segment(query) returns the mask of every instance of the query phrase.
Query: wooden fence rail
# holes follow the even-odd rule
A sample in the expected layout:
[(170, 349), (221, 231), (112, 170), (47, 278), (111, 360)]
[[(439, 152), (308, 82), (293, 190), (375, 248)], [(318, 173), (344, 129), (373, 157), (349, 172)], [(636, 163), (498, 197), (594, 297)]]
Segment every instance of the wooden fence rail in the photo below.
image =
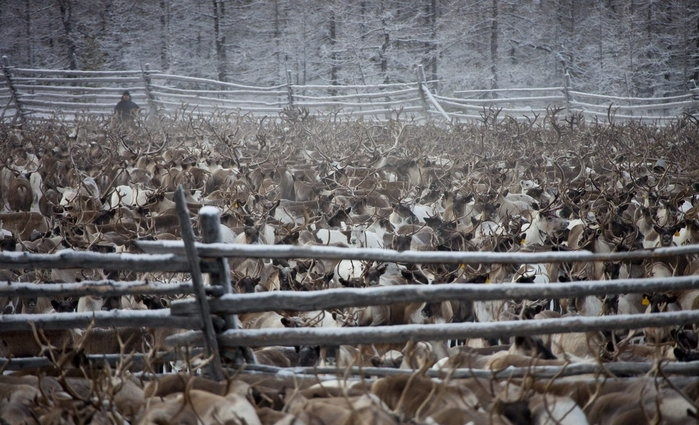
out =
[[(210, 300), (211, 313), (243, 313), (269, 311), (312, 311), (316, 310), (383, 305), (402, 303), (456, 301), (487, 301), (504, 299), (527, 300), (582, 297), (592, 295), (612, 295), (630, 293), (650, 293), (654, 291), (676, 291), (699, 288), (699, 276), (682, 276), (682, 277), (646, 279), (622, 279), (611, 281), (598, 281), (534, 284), (495, 283), (491, 284), (462, 284), (456, 283), (424, 285), (411, 285), (363, 288), (344, 288), (302, 292), (277, 291), (246, 294), (233, 294)], [(187, 315), (196, 313), (191, 301), (182, 300), (173, 302), (171, 308), (173, 315)]]
[[(219, 209), (205, 206), (199, 213), (203, 242), (194, 242), (190, 229), (182, 229), (184, 241), (146, 241), (138, 243), (144, 254), (105, 254), (65, 250), (54, 254), (33, 254), (21, 252), (0, 252), (0, 267), (14, 269), (69, 268), (90, 268), (146, 272), (163, 271), (190, 274), (192, 281), (169, 283), (105, 280), (49, 284), (6, 282), (0, 284), (0, 297), (69, 296), (95, 295), (114, 296), (129, 294), (194, 295), (195, 298), (173, 301), (168, 309), (138, 311), (118, 310), (83, 313), (25, 314), (0, 314), (0, 332), (27, 332), (33, 329), (66, 329), (96, 327), (161, 327), (193, 330), (166, 338), (167, 344), (201, 346), (205, 340), (206, 352), (214, 359), (211, 374), (221, 378), (223, 371), (218, 349), (225, 350), (276, 345), (292, 346), (389, 343), (511, 336), (686, 325), (699, 323), (699, 309), (649, 314), (627, 314), (596, 317), (569, 317), (553, 320), (514, 320), (486, 323), (460, 323), (330, 328), (240, 329), (237, 313), (272, 311), (307, 311), (413, 302), (435, 302), (451, 300), (531, 300), (632, 293), (699, 289), (699, 276), (540, 284), (443, 284), (337, 289), (299, 293), (286, 291), (246, 294), (232, 293), (227, 257), (346, 259), (406, 263), (494, 264), (518, 264), (637, 260), (699, 255), (699, 245), (693, 245), (603, 254), (587, 252), (531, 252), (509, 253), (474, 252), (418, 252), (352, 248), (244, 245), (218, 243)], [(0, 359), (0, 364), (14, 369), (37, 362), (29, 359)], [(183, 223), (190, 224), (185, 204), (180, 200), (177, 204)], [(210, 273), (212, 286), (207, 288), (202, 285), (201, 273)], [(253, 363), (253, 356), (242, 353), (237, 361)], [(684, 370), (695, 370), (698, 365), (672, 366)]]
[[(254, 346), (297, 346), (301, 345), (322, 346), (403, 343), (410, 341), (443, 341), (455, 339), (484, 338), (494, 338), (518, 336), (533, 336), (558, 333), (637, 329), (648, 327), (678, 326), (699, 323), (699, 310), (649, 314), (632, 314), (592, 317), (581, 316), (536, 320), (512, 320), (484, 323), (480, 322), (360, 327), (322, 328), (276, 328), (229, 330), (222, 333), (219, 337), (219, 345), (225, 347)], [(165, 342), (175, 346), (202, 342), (202, 334), (200, 330), (169, 336)]]
[(288, 83), (271, 86), (246, 85), (201, 78), (168, 74), (149, 69), (125, 71), (85, 71), (15, 68), (5, 58), (0, 83), (0, 120), (25, 122), (55, 119), (76, 120), (82, 116), (111, 117), (122, 90), (129, 90), (135, 102), (143, 106), (142, 110), (156, 116), (170, 115), (183, 111), (193, 114), (240, 113), (262, 116), (275, 115), (292, 106), (306, 109), (313, 113), (331, 113), (336, 116), (369, 116), (381, 120), (400, 114), (408, 114), (417, 119), (436, 119), (447, 122), (482, 121), (485, 115), (494, 113), (519, 119), (529, 119), (546, 113), (548, 107), (561, 108), (568, 114), (578, 114), (591, 119), (637, 120), (658, 123), (674, 120), (688, 113), (693, 114), (699, 110), (699, 88), (685, 94), (659, 98), (626, 97), (588, 93), (572, 89), (566, 81), (564, 85), (548, 87), (465, 90), (456, 91), (450, 96), (437, 94), (433, 88), (438, 81), (427, 81), (419, 68), (415, 82), (366, 85), (301, 85)]
[[(605, 261), (626, 261), (648, 259), (659, 259), (699, 253), (699, 245), (686, 245), (645, 250), (602, 253), (586, 251), (519, 252), (515, 253), (460, 251), (398, 251), (390, 249), (360, 248), (348, 248), (329, 246), (254, 245), (213, 243), (207, 244), (196, 244), (200, 256), (205, 257), (291, 258), (308, 259), (339, 259), (422, 264), (524, 264)], [(182, 241), (139, 241), (137, 245), (145, 251), (155, 255), (167, 253), (180, 255), (184, 248)], [(3, 258), (0, 254), (0, 266)]]

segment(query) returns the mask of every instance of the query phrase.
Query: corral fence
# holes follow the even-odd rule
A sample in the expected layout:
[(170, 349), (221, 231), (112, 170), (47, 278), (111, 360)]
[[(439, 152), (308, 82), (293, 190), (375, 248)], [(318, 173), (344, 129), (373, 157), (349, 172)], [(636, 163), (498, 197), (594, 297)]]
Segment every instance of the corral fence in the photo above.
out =
[[(117, 310), (82, 313), (20, 314), (0, 314), (0, 334), (25, 331), (28, 339), (38, 330), (102, 327), (153, 327), (191, 329), (166, 338), (167, 345), (206, 353), (211, 360), (209, 373), (218, 379), (226, 374), (220, 354), (223, 349), (234, 352), (235, 366), (257, 373), (292, 372), (301, 376), (336, 373), (379, 376), (410, 372), (398, 369), (354, 367), (341, 371), (333, 367), (285, 369), (254, 364), (251, 347), (308, 345), (321, 346), (353, 345), (476, 338), (494, 338), (603, 330), (633, 329), (699, 324), (699, 310), (694, 310), (641, 314), (512, 321), (330, 328), (241, 329), (237, 313), (279, 311), (296, 312), (417, 302), (437, 302), (449, 300), (533, 300), (660, 291), (678, 291), (699, 288), (699, 276), (537, 284), (443, 284), (331, 289), (304, 292), (280, 291), (239, 294), (232, 290), (227, 258), (341, 259), (428, 264), (523, 264), (661, 259), (699, 254), (699, 244), (626, 252), (599, 253), (583, 252), (539, 252), (517, 253), (475, 252), (425, 252), (319, 246), (303, 247), (283, 245), (244, 245), (220, 243), (220, 211), (207, 205), (199, 211), (201, 242), (196, 242), (181, 186), (175, 196), (182, 232), (182, 241), (142, 241), (138, 243), (144, 253), (101, 253), (66, 250), (51, 254), (35, 254), (23, 252), (0, 252), (0, 269), (40, 269), (95, 268), (136, 272), (156, 271), (190, 273), (191, 281), (175, 283), (159, 283), (144, 281), (87, 281), (68, 283), (38, 283), (0, 282), (0, 297), (117, 296), (130, 294), (193, 295), (187, 299), (173, 301), (169, 308), (157, 310)], [(646, 374), (653, 371), (669, 374), (696, 376), (699, 372), (699, 361), (689, 362), (637, 362), (573, 363), (563, 366), (512, 367), (501, 370), (458, 369), (449, 371), (430, 370), (431, 375), (494, 377), (501, 378), (531, 376), (548, 377), (594, 373), (603, 376)], [(0, 370), (13, 370), (45, 366), (50, 363), (46, 357), (0, 359)], [(179, 350), (155, 353), (155, 362), (176, 361)], [(88, 356), (92, 361), (117, 363), (120, 359), (119, 353)], [(212, 286), (204, 286), (205, 273), (210, 274)], [(143, 360), (144, 354), (135, 354), (130, 360)]]
[(7, 59), (3, 57), (3, 72), (0, 81), (0, 121), (22, 122), (58, 119), (70, 121), (85, 116), (111, 117), (117, 100), (124, 90), (129, 90), (134, 101), (151, 117), (174, 116), (185, 114), (241, 113), (256, 116), (273, 116), (291, 110), (300, 110), (315, 114), (332, 114), (339, 117), (368, 117), (379, 120), (386, 120), (397, 115), (410, 116), (418, 120), (434, 120), (444, 122), (478, 122), (491, 115), (529, 121), (546, 114), (549, 109), (602, 122), (635, 120), (659, 124), (699, 111), (699, 89), (693, 89), (682, 95), (656, 98), (623, 97), (580, 92), (569, 85), (567, 75), (563, 84), (555, 87), (464, 90), (455, 92), (450, 96), (437, 94), (435, 88), (438, 82), (425, 80), (423, 69), (418, 67), (416, 81), (370, 85), (294, 85), (289, 71), (286, 83), (268, 87), (245, 85), (200, 78), (168, 74), (145, 67), (141, 70), (123, 71), (88, 71), (20, 68), (10, 66)]

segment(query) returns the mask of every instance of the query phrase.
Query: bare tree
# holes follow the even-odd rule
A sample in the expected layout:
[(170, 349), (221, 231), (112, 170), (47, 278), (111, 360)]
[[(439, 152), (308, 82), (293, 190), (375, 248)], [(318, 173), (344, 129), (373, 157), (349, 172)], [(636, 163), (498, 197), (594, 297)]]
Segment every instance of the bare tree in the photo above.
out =
[(161, 39), (160, 56), (161, 69), (168, 70), (170, 66), (170, 0), (160, 0), (159, 4), (161, 9), (160, 22)]
[(225, 15), (224, 3), (219, 0), (212, 0), (213, 6), (213, 14), (216, 58), (217, 78), (221, 81), (227, 81), (227, 69), (226, 46), (225, 47), (226, 37), (220, 27)]
[(59, 8), (67, 49), (68, 69), (78, 69), (77, 56), (77, 48), (75, 44), (72, 18), (73, 12), (73, 5), (71, 0), (56, 0)]
[(491, 81), (491, 89), (498, 89), (498, 0), (492, 0), (491, 9), (490, 34), (490, 59)]

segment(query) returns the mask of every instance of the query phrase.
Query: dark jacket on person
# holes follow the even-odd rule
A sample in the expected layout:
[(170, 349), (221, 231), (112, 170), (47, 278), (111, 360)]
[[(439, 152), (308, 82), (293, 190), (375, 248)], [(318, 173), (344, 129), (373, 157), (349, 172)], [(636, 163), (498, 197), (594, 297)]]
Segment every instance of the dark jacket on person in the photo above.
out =
[(122, 96), (122, 98), (117, 104), (115, 108), (115, 114), (119, 120), (130, 120), (134, 118), (136, 110), (140, 107), (132, 101), (129, 93), (125, 92)]

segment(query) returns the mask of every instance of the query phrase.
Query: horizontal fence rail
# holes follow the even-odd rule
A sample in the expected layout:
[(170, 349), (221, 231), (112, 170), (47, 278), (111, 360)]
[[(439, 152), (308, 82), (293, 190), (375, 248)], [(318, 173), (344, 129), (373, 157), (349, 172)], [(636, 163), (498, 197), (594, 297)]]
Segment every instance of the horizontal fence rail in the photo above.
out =
[[(278, 310), (307, 310), (321, 308), (338, 308), (354, 305), (375, 305), (426, 300), (433, 302), (450, 299), (490, 300), (503, 298), (516, 299), (546, 297), (568, 297), (595, 294), (609, 294), (657, 290), (670, 291), (698, 287), (699, 275), (663, 279), (626, 279), (607, 281), (549, 284), (447, 284), (426, 286), (418, 285), (390, 288), (341, 289), (303, 293), (285, 293), (231, 294), (209, 300), (211, 312), (246, 312)], [(682, 311), (668, 313), (623, 315), (596, 317), (566, 317), (561, 319), (510, 321), (487, 323), (455, 323), (436, 325), (402, 325), (355, 328), (233, 329), (218, 335), (218, 343), (223, 349), (242, 346), (372, 344), (488, 337), (495, 335), (540, 335), (563, 332), (583, 332), (599, 330), (631, 329), (699, 323), (699, 311)], [(17, 314), (0, 316), (0, 328), (5, 332), (28, 331), (32, 329), (68, 329), (92, 326), (103, 327), (158, 327), (188, 329), (201, 329), (202, 323), (195, 309), (190, 308), (191, 301), (173, 302), (172, 310), (126, 311), (122, 310), (44, 315)], [(437, 370), (429, 371), (429, 375), (438, 377), (445, 373), (452, 377), (478, 376), (491, 378), (571, 376), (587, 373), (612, 374), (641, 374), (653, 369), (651, 364), (610, 363), (606, 364), (575, 364), (558, 367), (543, 367), (511, 368), (501, 371), (458, 369), (449, 372)], [(191, 292), (191, 284), (149, 284), (134, 282), (89, 281), (69, 284), (36, 284), (8, 283), (0, 286), (0, 295), (48, 295), (58, 291), (41, 292), (39, 286), (62, 288), (69, 294), (123, 294), (128, 289), (150, 293)], [(197, 330), (167, 337), (166, 343), (173, 345), (200, 345), (203, 333)], [(681, 375), (694, 373), (697, 364), (663, 365), (663, 372)], [(388, 369), (352, 368), (349, 372), (355, 375), (370, 374), (381, 376), (402, 372)], [(3, 359), (8, 368), (19, 369), (37, 364), (37, 359)], [(697, 246), (657, 249), (662, 256), (695, 253)], [(218, 244), (197, 244), (200, 254), (205, 253), (207, 245), (216, 245), (215, 252), (219, 250)], [(333, 368), (314, 368), (315, 373), (333, 373)], [(522, 253), (516, 261), (527, 262), (528, 253)], [(658, 252), (645, 251), (640, 253), (647, 258)], [(431, 253), (392, 253), (406, 256)], [(288, 251), (305, 251), (299, 248), (281, 247)], [(297, 253), (287, 252), (290, 257), (304, 256)], [(257, 254), (263, 256), (270, 253), (260, 250)], [(516, 260), (501, 256), (500, 260)], [(337, 257), (342, 252), (330, 252)], [(249, 370), (256, 370), (257, 366), (251, 365)], [(316, 255), (313, 251), (304, 255)]]
[[(425, 375), (436, 378), (461, 379), (466, 378), (503, 379), (522, 378), (535, 376), (542, 379), (546, 379), (584, 375), (598, 375), (606, 377), (611, 381), (613, 376), (634, 375), (643, 375), (651, 373), (670, 374), (693, 376), (699, 374), (699, 361), (685, 363), (649, 362), (580, 363), (573, 363), (563, 366), (541, 366), (535, 365), (524, 367), (509, 367), (498, 370), (490, 370), (470, 368), (442, 369), (429, 369), (425, 371)], [(360, 367), (356, 366), (339, 370), (335, 367), (306, 367), (286, 368), (258, 365), (248, 365), (245, 370), (253, 371), (257, 370), (279, 374), (293, 372), (300, 375), (333, 375), (342, 374), (367, 377), (380, 377), (413, 374), (414, 370), (374, 367)]]
[(441, 121), (483, 121), (485, 114), (496, 113), (520, 119), (531, 119), (553, 107), (593, 119), (638, 120), (659, 123), (697, 112), (699, 108), (699, 88), (684, 94), (665, 97), (627, 97), (589, 93), (573, 89), (568, 85), (547, 87), (458, 90), (447, 96), (432, 92), (438, 81), (426, 81), (420, 71), (415, 82), (357, 85), (303, 85), (288, 83), (269, 86), (246, 85), (203, 78), (169, 74), (149, 69), (125, 71), (82, 71), (16, 68), (5, 63), (0, 81), (0, 119), (4, 121), (50, 120), (57, 117), (66, 120), (75, 120), (82, 116), (111, 117), (122, 90), (130, 90), (134, 101), (144, 110), (157, 115), (174, 114), (186, 111), (193, 114), (242, 113), (264, 116), (281, 113), (289, 107), (305, 108), (312, 113), (331, 113), (337, 116), (370, 116), (382, 120), (405, 112), (420, 120), (435, 118)]
[(0, 327), (4, 331), (24, 331), (31, 330), (35, 327), (39, 329), (62, 329), (85, 328), (92, 324), (98, 327), (156, 327), (192, 329), (201, 327), (201, 320), (197, 317), (175, 317), (171, 315), (169, 309), (160, 309), (156, 310), (118, 310), (75, 313), (45, 314), (22, 314), (0, 315)]
[(153, 270), (171, 272), (189, 272), (187, 258), (181, 255), (163, 253), (150, 255), (134, 254), (107, 254), (66, 249), (52, 254), (33, 254), (25, 252), (0, 252), (0, 268), (65, 269), (75, 268), (115, 270), (130, 270), (136, 272), (148, 272)]
[[(582, 316), (535, 320), (512, 320), (493, 322), (394, 325), (390, 326), (319, 328), (276, 328), (229, 330), (219, 335), (219, 346), (226, 347), (250, 346), (254, 347), (279, 345), (284, 346), (313, 345), (328, 346), (347, 345), (404, 343), (408, 341), (435, 341), (456, 339), (485, 338), (496, 336), (532, 336), (559, 333), (633, 329), (648, 327), (676, 326), (695, 323), (699, 323), (699, 310), (649, 314), (630, 314), (594, 317)], [(187, 333), (174, 335), (167, 338), (165, 342), (174, 346), (202, 341), (202, 334), (199, 330)]]
[[(362, 248), (349, 248), (329, 246), (258, 245), (215, 243), (206, 244), (196, 243), (200, 257), (238, 257), (261, 258), (339, 259), (428, 264), (521, 264), (608, 261), (626, 261), (644, 259), (658, 259), (686, 255), (699, 254), (699, 244), (622, 252), (596, 253), (588, 251), (518, 252), (514, 253), (458, 251), (399, 251), (388, 249)], [(180, 241), (139, 241), (138, 246), (145, 251), (155, 255), (169, 252), (177, 254), (184, 253), (184, 244)]]
[[(111, 296), (140, 295), (149, 295), (168, 296), (185, 294), (189, 295), (193, 294), (193, 287), (191, 282), (167, 283), (136, 281), (129, 282), (125, 281), (102, 280), (96, 281), (85, 280), (80, 282), (70, 283), (44, 283), (0, 282), (0, 296), (15, 297), (78, 297), (90, 295), (107, 297)], [(216, 296), (223, 295), (219, 287), (207, 287), (208, 295)]]
[[(350, 260), (424, 264), (526, 264), (657, 260), (699, 255), (699, 245), (686, 245), (628, 252), (596, 253), (585, 251), (527, 252), (506, 253), (488, 252), (426, 252), (322, 246), (254, 245), (220, 243), (220, 211), (206, 206), (199, 211), (203, 242), (195, 242), (182, 188), (178, 187), (176, 200), (184, 241), (138, 241), (142, 254), (109, 254), (64, 250), (51, 254), (35, 254), (23, 252), (0, 252), (0, 267), (11, 269), (62, 269), (71, 268), (183, 273), (181, 280), (191, 276), (192, 280), (173, 283), (101, 280), (61, 283), (0, 282), (0, 298), (28, 297), (156, 295), (190, 297), (170, 302), (170, 308), (151, 310), (126, 310), (41, 314), (0, 314), (0, 333), (31, 332), (36, 329), (51, 330), (127, 327), (132, 328), (153, 327), (187, 330), (169, 335), (164, 342), (171, 346), (206, 346), (206, 356), (218, 360), (218, 366), (212, 368), (214, 376), (224, 376), (219, 351), (239, 353), (252, 347), (313, 345), (325, 346), (404, 343), (410, 341), (441, 341), (457, 339), (545, 335), (566, 332), (587, 332), (692, 325), (699, 323), (699, 310), (672, 311), (649, 314), (625, 314), (601, 316), (570, 316), (554, 319), (428, 324), (398, 324), (389, 326), (241, 329), (237, 314), (266, 312), (329, 311), (335, 309), (407, 303), (453, 301), (533, 300), (633, 293), (673, 292), (699, 289), (699, 276), (609, 280), (539, 284), (511, 283), (476, 284), (442, 283), (331, 289), (305, 292), (278, 291), (243, 294), (233, 293), (228, 258), (296, 258)], [(605, 373), (606, 364), (561, 365), (556, 371), (563, 374), (571, 366), (571, 375), (583, 373)], [(652, 369), (650, 364), (630, 366), (612, 362), (618, 369), (644, 373)], [(668, 373), (687, 374), (695, 370), (695, 364), (667, 368)], [(212, 286), (204, 286), (202, 273), (212, 273)], [(526, 370), (510, 370), (508, 376), (523, 376)], [(542, 375), (555, 374), (554, 369), (541, 369)], [(250, 370), (269, 370), (250, 363)], [(491, 376), (495, 371), (477, 371)]]
[[(245, 313), (275, 310), (280, 311), (305, 311), (402, 303), (427, 302), (437, 302), (453, 300), (466, 300), (483, 301), (505, 299), (521, 300), (525, 299), (566, 298), (593, 295), (608, 295), (657, 291), (672, 291), (699, 288), (699, 276), (682, 276), (684, 277), (639, 279), (622, 279), (611, 281), (594, 281), (539, 284), (514, 284), (510, 283), (472, 284), (451, 283), (427, 285), (407, 285), (365, 288), (345, 288), (303, 292), (279, 291), (244, 294), (229, 294), (209, 301), (212, 313)], [(174, 301), (171, 308), (174, 315), (187, 315), (196, 313), (196, 308), (192, 301)]]
[[(159, 363), (178, 360), (178, 353), (171, 351), (162, 351), (154, 354), (150, 353), (112, 354), (89, 354), (84, 356), (88, 362), (94, 364), (101, 364), (105, 363), (114, 366), (125, 361), (129, 362), (131, 367), (142, 369), (149, 364)], [(0, 359), (0, 370), (4, 370), (8, 371), (51, 367), (55, 364), (47, 357), (27, 357), (21, 358)], [(190, 354), (195, 355), (200, 354), (200, 350), (192, 350)]]

